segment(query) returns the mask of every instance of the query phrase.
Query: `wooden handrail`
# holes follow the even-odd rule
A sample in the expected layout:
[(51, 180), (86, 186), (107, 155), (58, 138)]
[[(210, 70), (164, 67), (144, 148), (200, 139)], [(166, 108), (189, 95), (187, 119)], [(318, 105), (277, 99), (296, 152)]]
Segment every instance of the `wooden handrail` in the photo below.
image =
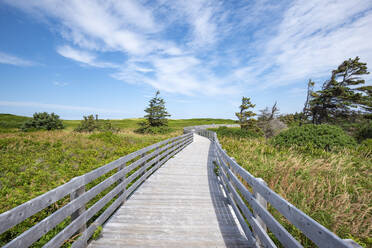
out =
[[(91, 237), (98, 226), (103, 224), (107, 219), (136, 189), (143, 182), (157, 169), (176, 153), (193, 141), (193, 134), (189, 133), (165, 140), (149, 146), (127, 155), (90, 172), (72, 179), (68, 182), (31, 200), (4, 213), (0, 214), (0, 234), (5, 232), (16, 225), (33, 215), (41, 211), (52, 204), (70, 194), (70, 202), (62, 207), (9, 242), (3, 247), (28, 247), (71, 215), (71, 222), (61, 231), (54, 236), (44, 247), (59, 247), (68, 239), (76, 233), (82, 233), (78, 240), (73, 243), (73, 247), (85, 247), (89, 238)], [(85, 189), (85, 185), (102, 176), (114, 170), (118, 168), (118, 171), (87, 191)], [(89, 208), (86, 210), (86, 204), (95, 197), (106, 189), (115, 184), (118, 183), (115, 187), (103, 196)], [(118, 197), (93, 223), (86, 227), (88, 221), (95, 215), (116, 196)], [(136, 170), (136, 171), (128, 177), (125, 176), (130, 172)], [(137, 160), (128, 165), (125, 164), (137, 158)], [(128, 189), (127, 186), (131, 183), (133, 183)]]
[[(266, 184), (262, 179), (256, 178), (243, 168), (223, 150), (218, 140), (216, 133), (205, 129), (210, 127), (197, 126), (184, 129), (184, 133), (194, 132), (211, 140), (214, 150), (216, 161), (219, 167), (220, 176), (222, 185), (238, 219), (241, 223), (241, 215), (243, 215), (252, 228), (253, 233), (257, 240), (257, 246), (272, 247), (276, 247), (274, 243), (267, 234), (266, 227), (270, 230), (284, 247), (303, 247), (271, 214), (267, 209), (266, 204), (262, 204), (264, 200), (281, 213), (286, 219), (300, 230), (319, 247), (329, 248), (330, 247), (350, 248), (361, 247), (357, 243), (349, 239), (344, 240), (301, 211), (272, 190)], [(242, 182), (243, 181), (252, 187), (254, 194), (251, 193)], [(243, 223), (242, 228), (246, 233), (246, 223)], [(245, 202), (253, 209), (254, 213), (250, 211)]]

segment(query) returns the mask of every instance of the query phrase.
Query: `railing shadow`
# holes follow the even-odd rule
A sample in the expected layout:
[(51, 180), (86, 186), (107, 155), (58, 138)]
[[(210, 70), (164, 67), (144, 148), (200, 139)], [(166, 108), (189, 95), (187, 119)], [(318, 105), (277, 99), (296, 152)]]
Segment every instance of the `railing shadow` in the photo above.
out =
[(210, 193), (214, 208), (215, 213), (218, 221), (220, 231), (224, 241), (226, 247), (232, 248), (233, 247), (248, 247), (249, 242), (242, 232), (240, 230), (229, 207), (228, 200), (221, 186), (220, 180), (215, 171), (215, 164), (214, 166), (215, 157), (214, 148), (211, 143), (209, 147), (208, 158), (208, 163), (207, 168), (208, 174), (208, 178)]

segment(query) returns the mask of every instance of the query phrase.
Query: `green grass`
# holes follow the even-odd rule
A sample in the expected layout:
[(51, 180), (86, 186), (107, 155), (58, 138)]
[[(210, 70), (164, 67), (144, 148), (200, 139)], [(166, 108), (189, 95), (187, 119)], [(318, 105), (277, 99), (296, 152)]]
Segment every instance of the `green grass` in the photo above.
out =
[[(224, 135), (220, 133), (219, 140), (223, 147), (242, 166), (256, 177), (263, 178), (272, 189), (314, 219), (344, 239), (351, 238), (365, 247), (372, 247), (371, 230), (372, 217), (371, 213), (372, 205), (372, 190), (371, 171), (372, 165), (371, 154), (361, 150), (357, 147), (344, 149), (336, 152), (328, 152), (320, 150), (307, 151), (290, 148), (277, 148), (263, 138), (243, 138), (235, 136)], [(306, 247), (316, 247), (313, 243), (291, 225), (273, 208), (269, 207), (273, 215)]]
[(28, 117), (20, 116), (9, 114), (0, 114), (0, 133), (5, 132), (15, 131), (16, 129), (20, 128), (23, 123), (28, 120), (32, 118)]

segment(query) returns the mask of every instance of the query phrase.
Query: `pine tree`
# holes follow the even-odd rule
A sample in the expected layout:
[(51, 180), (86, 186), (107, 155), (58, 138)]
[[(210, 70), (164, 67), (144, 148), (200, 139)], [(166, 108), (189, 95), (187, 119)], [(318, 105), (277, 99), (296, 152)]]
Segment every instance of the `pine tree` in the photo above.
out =
[(168, 125), (167, 118), (171, 115), (166, 111), (165, 102), (163, 98), (159, 97), (160, 91), (157, 91), (154, 98), (152, 98), (149, 102), (149, 106), (144, 110), (147, 114), (143, 117), (147, 120), (147, 124), (152, 127), (166, 126)]
[(242, 97), (242, 103), (240, 106), (240, 112), (235, 113), (236, 116), (238, 117), (241, 128), (242, 129), (249, 129), (253, 127), (255, 123), (254, 122), (256, 121), (250, 118), (256, 115), (253, 111), (252, 111), (248, 109), (253, 108), (257, 105), (251, 103), (250, 98), (246, 97)]
[(309, 103), (311, 114), (312, 112), (313, 123), (318, 124), (335, 121), (339, 118), (346, 119), (355, 111), (362, 108), (365, 111), (370, 113), (372, 110), (372, 95), (371, 97), (372, 86), (365, 86), (355, 87), (359, 85), (365, 84), (365, 80), (360, 76), (368, 74), (366, 63), (359, 62), (359, 56), (354, 59), (345, 60), (336, 70), (333, 70), (331, 78), (324, 83), (321, 90), (312, 93), (312, 98)]

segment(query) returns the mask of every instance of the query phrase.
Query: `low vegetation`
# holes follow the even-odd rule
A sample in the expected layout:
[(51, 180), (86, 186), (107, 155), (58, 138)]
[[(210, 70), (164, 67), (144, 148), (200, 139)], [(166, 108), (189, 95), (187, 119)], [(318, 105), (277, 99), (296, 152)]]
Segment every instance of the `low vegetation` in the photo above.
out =
[[(0, 199), (0, 213), (7, 211), (54, 188), (67, 182), (72, 178), (86, 173), (120, 157), (162, 140), (182, 134), (183, 127), (193, 125), (228, 123), (235, 123), (231, 120), (217, 119), (199, 119), (169, 120), (169, 126), (173, 131), (166, 134), (140, 134), (133, 132), (138, 126), (142, 119), (126, 119), (122, 120), (109, 120), (110, 124), (115, 128), (120, 128), (120, 131), (115, 133), (110, 131), (74, 132), (82, 121), (62, 121), (66, 129), (49, 131), (43, 130), (28, 132), (22, 132), (19, 128), (22, 122), (16, 126), (2, 123), (1, 127), (4, 131), (0, 135)], [(57, 202), (43, 211), (21, 223), (0, 236), (0, 247), (61, 207), (69, 201), (68, 197)], [(36, 243), (33, 247), (40, 247), (44, 244), (56, 233), (70, 222), (66, 220)], [(0, 114), (0, 121), (5, 119), (11, 123), (20, 120), (26, 121), (32, 118)]]
[[(371, 233), (372, 229), (370, 224), (372, 220), (371, 212), (372, 200), (372, 183), (369, 177), (372, 166), (371, 153), (364, 150), (372, 148), (372, 142), (369, 140), (364, 144), (350, 148), (344, 147), (336, 151), (329, 152), (319, 148), (305, 149), (300, 150), (286, 147), (278, 148), (265, 138), (249, 138), (243, 133), (238, 136), (238, 131), (234, 130), (234, 135), (230, 135), (228, 131), (217, 130), (219, 141), (230, 156), (236, 158), (237, 162), (253, 175), (264, 179), (273, 190), (320, 223), (331, 230), (344, 239), (352, 238), (364, 247), (372, 247)], [(289, 223), (274, 209), (270, 209), (274, 216), (306, 247), (314, 247), (314, 244)]]
[(355, 140), (344, 132), (340, 127), (326, 124), (318, 125), (307, 124), (289, 129), (282, 132), (278, 135), (272, 139), (272, 144), (276, 146), (285, 147), (298, 147), (302, 149), (320, 149), (328, 151), (346, 147), (354, 147), (356, 144)]
[(90, 116), (84, 116), (82, 121), (80, 123), (74, 130), (74, 131), (79, 132), (92, 132), (96, 131), (105, 132), (118, 132), (120, 129), (113, 126), (110, 120), (102, 120), (98, 119), (98, 115), (97, 114), (95, 119), (93, 115), (88, 115)]

